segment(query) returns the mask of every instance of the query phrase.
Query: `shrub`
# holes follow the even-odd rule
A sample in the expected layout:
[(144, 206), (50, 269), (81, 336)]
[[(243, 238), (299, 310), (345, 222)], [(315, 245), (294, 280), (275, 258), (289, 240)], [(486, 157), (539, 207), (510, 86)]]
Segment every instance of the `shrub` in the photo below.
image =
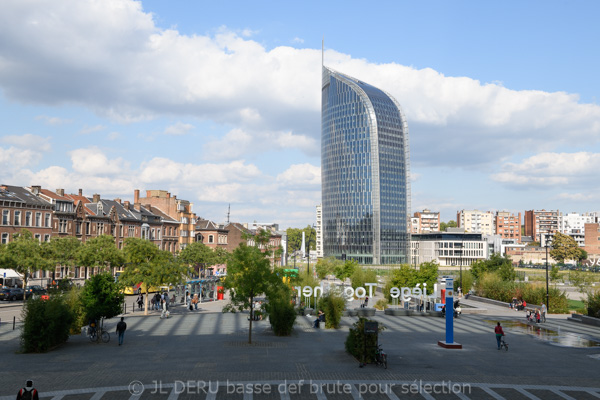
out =
[(269, 302), (264, 306), (269, 316), (269, 322), (274, 333), (278, 336), (289, 336), (292, 332), (296, 317), (296, 310), (295, 310), (291, 300), (291, 290), (289, 287), (282, 285), (268, 295)]
[(350, 277), (351, 282), (351, 286), (355, 289), (359, 287), (366, 287), (365, 283), (378, 283), (376, 271), (372, 269), (358, 267), (355, 269)]
[[(358, 321), (353, 324), (349, 331), (345, 344), (346, 351), (362, 362), (363, 361), (367, 363), (373, 362), (375, 359), (375, 355), (377, 348), (377, 335), (364, 333), (364, 326), (366, 321), (375, 322), (362, 317), (359, 317)], [(380, 334), (385, 328), (380, 322), (377, 326)], [(367, 351), (365, 354), (365, 345)], [(364, 356), (366, 359), (362, 360)]]
[(321, 297), (318, 304), (320, 309), (325, 313), (325, 327), (329, 329), (331, 328), (335, 329), (339, 329), (342, 314), (345, 307), (345, 300), (341, 293), (338, 290), (332, 289)]
[(373, 307), (379, 310), (383, 310), (388, 306), (389, 302), (387, 299), (379, 299)]
[(600, 290), (596, 291), (588, 294), (587, 305), (587, 315), (591, 317), (593, 317), (600, 318)]
[(70, 327), (70, 334), (79, 334), (81, 327), (87, 325), (88, 321), (86, 320), (80, 297), (82, 288), (76, 286), (72, 286), (64, 295), (64, 299), (65, 303), (69, 308), (72, 312), (73, 316), (73, 321)]
[(69, 336), (69, 331), (74, 319), (73, 313), (62, 296), (52, 296), (49, 300), (33, 299), (27, 301), (23, 313), (23, 320), (24, 322), (21, 334), (21, 350), (26, 353), (35, 352), (45, 352), (67, 341)]

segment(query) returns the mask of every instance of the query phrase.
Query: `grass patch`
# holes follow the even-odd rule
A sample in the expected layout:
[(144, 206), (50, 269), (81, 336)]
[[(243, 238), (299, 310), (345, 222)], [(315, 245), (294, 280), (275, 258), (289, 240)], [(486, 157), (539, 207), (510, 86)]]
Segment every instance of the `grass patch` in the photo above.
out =
[(569, 299), (568, 302), (568, 306), (570, 310), (576, 310), (583, 309), (584, 307), (584, 302), (579, 300), (573, 300)]

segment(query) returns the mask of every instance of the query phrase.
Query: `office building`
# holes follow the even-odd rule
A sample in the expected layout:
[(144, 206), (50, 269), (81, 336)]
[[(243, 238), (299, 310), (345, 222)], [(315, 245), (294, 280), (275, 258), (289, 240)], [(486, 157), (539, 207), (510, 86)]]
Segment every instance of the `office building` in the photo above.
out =
[(340, 259), (353, 259), (362, 264), (396, 264), (409, 262), (410, 240), (410, 194), (408, 129), (406, 119), (397, 101), (387, 93), (371, 85), (323, 66), (322, 95), (322, 199), (323, 257), (333, 256)]

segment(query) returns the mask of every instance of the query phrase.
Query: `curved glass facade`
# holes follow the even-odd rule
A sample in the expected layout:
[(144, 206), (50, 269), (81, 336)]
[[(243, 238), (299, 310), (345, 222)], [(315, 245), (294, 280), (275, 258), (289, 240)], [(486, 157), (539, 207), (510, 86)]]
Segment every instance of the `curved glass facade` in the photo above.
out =
[(408, 128), (399, 104), (390, 95), (379, 89), (323, 66), (322, 99), (322, 214), (323, 244), (324, 255), (355, 260), (362, 264), (396, 264), (409, 262), (410, 236), (409, 224), (410, 198)]

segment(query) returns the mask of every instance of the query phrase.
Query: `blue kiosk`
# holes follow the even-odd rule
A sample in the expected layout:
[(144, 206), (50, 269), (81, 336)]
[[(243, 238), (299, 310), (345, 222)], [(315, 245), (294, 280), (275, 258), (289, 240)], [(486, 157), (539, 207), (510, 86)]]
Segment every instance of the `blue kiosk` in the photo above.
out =
[(454, 334), (453, 329), (454, 313), (453, 286), (454, 288), (453, 278), (446, 278), (446, 295), (445, 300), (446, 310), (445, 314), (446, 322), (446, 341), (438, 341), (438, 345), (444, 348), (453, 349), (462, 349), (462, 345), (458, 343), (454, 342)]

